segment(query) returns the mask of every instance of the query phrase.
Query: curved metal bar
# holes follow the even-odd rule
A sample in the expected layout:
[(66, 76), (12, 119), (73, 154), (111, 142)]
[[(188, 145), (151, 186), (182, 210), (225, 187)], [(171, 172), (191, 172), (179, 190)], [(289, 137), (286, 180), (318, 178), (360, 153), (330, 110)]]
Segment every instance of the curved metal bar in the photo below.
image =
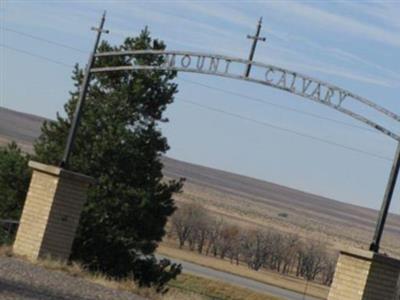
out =
[[(400, 136), (371, 120), (342, 106), (344, 102), (355, 100), (385, 115), (390, 118), (400, 122), (400, 116), (363, 97), (354, 94), (349, 91), (336, 86), (300, 73), (271, 65), (222, 55), (197, 52), (182, 51), (136, 50), (138, 51), (105, 52), (96, 54), (97, 58), (116, 56), (129, 56), (128, 61), (129, 65), (110, 67), (100, 67), (91, 69), (91, 73), (134, 70), (170, 70), (197, 73), (220, 76), (235, 79), (243, 80), (273, 87), (308, 99), (318, 103), (326, 105), (366, 124), (394, 139), (400, 142)], [(150, 66), (137, 64), (134, 60), (138, 55), (165, 55), (165, 63), (160, 66)], [(264, 74), (264, 78), (254, 75), (248, 77), (243, 73), (241, 68), (233, 70), (232, 63), (237, 63), (244, 66), (244, 70), (250, 63), (254, 67), (253, 74), (256, 67)], [(197, 59), (196, 63), (193, 62)]]

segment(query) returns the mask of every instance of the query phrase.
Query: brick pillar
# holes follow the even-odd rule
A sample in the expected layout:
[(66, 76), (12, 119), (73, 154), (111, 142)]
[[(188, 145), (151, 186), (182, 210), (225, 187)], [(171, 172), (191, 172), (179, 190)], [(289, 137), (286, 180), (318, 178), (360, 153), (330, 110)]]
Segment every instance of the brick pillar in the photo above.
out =
[(30, 161), (29, 165), (33, 170), (31, 181), (13, 248), (15, 254), (22, 255), (34, 260), (48, 256), (63, 260), (68, 260), (75, 234), (79, 221), (81, 210), (86, 198), (86, 192), (89, 185), (94, 180), (87, 176), (60, 168)]
[(337, 265), (332, 285), (329, 293), (328, 300), (400, 300), (399, 296), (400, 272), (400, 260), (395, 259), (390, 257), (368, 251), (356, 249), (341, 251)]

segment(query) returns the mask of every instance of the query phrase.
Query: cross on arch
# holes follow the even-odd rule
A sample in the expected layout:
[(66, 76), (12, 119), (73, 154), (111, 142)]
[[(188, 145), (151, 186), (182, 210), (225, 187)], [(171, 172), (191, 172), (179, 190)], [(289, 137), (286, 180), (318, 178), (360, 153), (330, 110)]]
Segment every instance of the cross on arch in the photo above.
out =
[(250, 73), (251, 67), (251, 63), (253, 60), (253, 59), (257, 44), (258, 41), (262, 41), (265, 42), (266, 40), (266, 38), (265, 37), (261, 37), (259, 36), (260, 34), (262, 23), (262, 18), (261, 16), (258, 22), (256, 33), (254, 36), (248, 35), (247, 36), (248, 39), (253, 39), (253, 43), (250, 51), (249, 58), (250, 63), (247, 66), (245, 74), (245, 77), (248, 77)]

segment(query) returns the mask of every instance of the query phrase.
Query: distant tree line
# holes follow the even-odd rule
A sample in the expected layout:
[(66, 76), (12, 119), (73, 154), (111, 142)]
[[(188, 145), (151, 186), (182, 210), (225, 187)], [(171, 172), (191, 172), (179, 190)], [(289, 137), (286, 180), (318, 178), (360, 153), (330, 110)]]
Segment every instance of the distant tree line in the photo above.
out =
[(289, 274), (304, 278), (307, 280), (318, 281), (326, 285), (330, 285), (332, 281), (337, 257), (334, 253), (329, 253), (323, 243), (300, 238), (297, 234), (285, 233), (270, 229), (243, 229), (236, 225), (225, 222), (222, 218), (212, 217), (202, 205), (184, 202), (171, 218), (171, 226), (170, 233), (177, 241), (180, 248), (187, 247), (192, 251), (196, 251), (201, 254), (227, 259), (236, 264), (244, 263), (250, 268), (257, 271), (263, 268), (285, 274)]

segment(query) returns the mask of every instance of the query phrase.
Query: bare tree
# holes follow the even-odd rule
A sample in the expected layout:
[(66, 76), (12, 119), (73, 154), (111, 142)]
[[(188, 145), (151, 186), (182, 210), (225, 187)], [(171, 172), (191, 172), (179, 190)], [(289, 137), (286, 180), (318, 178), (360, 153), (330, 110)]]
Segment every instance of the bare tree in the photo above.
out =
[(337, 261), (338, 255), (336, 252), (335, 254), (327, 255), (325, 256), (324, 261), (324, 267), (322, 273), (322, 283), (326, 285), (330, 286), (333, 280), (335, 269)]
[(221, 259), (224, 259), (225, 257), (231, 250), (235, 243), (235, 240), (238, 238), (239, 234), (239, 228), (235, 225), (224, 224), (221, 229), (219, 233), (219, 235), (216, 241), (216, 247), (218, 252)]
[(268, 249), (269, 232), (263, 232), (260, 230), (252, 230), (247, 232), (246, 238), (242, 240), (242, 243), (241, 247), (244, 261), (246, 262), (249, 267), (255, 270), (259, 270), (265, 263), (269, 252)]
[(212, 221), (209, 232), (208, 231), (207, 239), (208, 241), (205, 253), (207, 255), (209, 255), (210, 251), (212, 252), (213, 256), (217, 256), (218, 252), (218, 247), (217, 242), (222, 228), (224, 224), (224, 222), (223, 218), (217, 218)]
[(284, 238), (282, 234), (278, 232), (274, 232), (269, 234), (267, 243), (269, 247), (269, 253), (268, 259), (265, 265), (271, 269), (280, 272), (282, 267), (283, 261), (284, 261), (285, 247)]
[(179, 248), (182, 248), (191, 235), (198, 221), (201, 217), (207, 213), (204, 207), (198, 204), (192, 203), (183, 203), (172, 216), (171, 221), (173, 229), (177, 236), (179, 241)]
[(283, 267), (281, 271), (284, 274), (289, 274), (293, 268), (295, 264), (296, 256), (300, 242), (300, 237), (296, 234), (288, 234), (284, 236), (283, 244), (284, 242), (283, 251)]
[(190, 234), (188, 238), (189, 246), (190, 250), (192, 250), (196, 247), (197, 251), (201, 254), (205, 245), (207, 237), (210, 231), (213, 222), (213, 218), (205, 211), (199, 211), (199, 213), (195, 215), (192, 221), (192, 229)]
[(242, 253), (240, 252), (242, 251), (241, 246), (243, 242), (246, 237), (246, 234), (242, 229), (238, 228), (238, 232), (232, 237), (233, 239), (231, 243), (231, 246), (228, 254), (230, 259), (230, 262), (233, 263), (234, 259), (237, 266), (238, 265), (241, 258)]
[(313, 280), (323, 271), (324, 267), (324, 262), (326, 255), (326, 251), (325, 246), (318, 242), (312, 241), (307, 244), (308, 245), (303, 245), (298, 252), (298, 266), (297, 275), (305, 278), (308, 280)]

